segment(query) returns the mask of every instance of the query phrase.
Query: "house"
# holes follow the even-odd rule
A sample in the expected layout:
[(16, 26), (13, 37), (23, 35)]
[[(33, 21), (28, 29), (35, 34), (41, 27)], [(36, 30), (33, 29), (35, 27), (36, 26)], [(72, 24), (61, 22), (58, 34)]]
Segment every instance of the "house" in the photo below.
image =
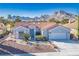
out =
[(70, 29), (61, 25), (57, 25), (56, 23), (48, 22), (35, 22), (37, 23), (33, 22), (35, 23), (31, 22), (23, 22), (19, 23), (16, 23), (18, 24), (14, 27), (13, 32), (14, 36), (15, 34), (15, 38), (20, 39), (22, 38), (20, 34), (21, 33), (27, 33), (31, 35), (31, 40), (35, 40), (35, 36), (38, 35), (44, 35), (47, 39), (52, 40), (54, 39), (59, 40), (61, 39), (64, 40), (70, 39)]
[(22, 39), (23, 38), (21, 34), (24, 33), (26, 33), (30, 35), (31, 37), (30, 36), (31, 40), (35, 40), (35, 36), (37, 31), (39, 31), (39, 30), (35, 24), (30, 22), (18, 22), (17, 24), (16, 22), (14, 29), (13, 27), (12, 33), (16, 39)]

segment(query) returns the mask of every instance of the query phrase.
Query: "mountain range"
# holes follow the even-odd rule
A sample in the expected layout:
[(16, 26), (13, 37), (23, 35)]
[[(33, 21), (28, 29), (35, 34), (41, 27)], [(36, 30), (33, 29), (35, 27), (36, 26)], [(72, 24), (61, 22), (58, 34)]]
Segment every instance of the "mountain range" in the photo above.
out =
[[(66, 12), (62, 10), (54, 12), (52, 15), (42, 15), (39, 17), (33, 17), (35, 18), (27, 17), (21, 17), (20, 15), (20, 19), (23, 21), (48, 21), (48, 20), (53, 18), (59, 21), (64, 20), (62, 19), (67, 19), (71, 21), (75, 21), (76, 19), (76, 15), (69, 13)], [(12, 19), (15, 20), (17, 16), (12, 16)]]

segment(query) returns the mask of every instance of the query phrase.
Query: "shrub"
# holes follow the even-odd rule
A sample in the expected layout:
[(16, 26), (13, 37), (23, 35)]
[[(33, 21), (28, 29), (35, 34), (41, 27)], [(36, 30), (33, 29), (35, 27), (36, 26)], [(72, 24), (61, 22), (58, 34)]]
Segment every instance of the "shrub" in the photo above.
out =
[(24, 41), (28, 41), (30, 37), (31, 36), (27, 33), (23, 33), (22, 36), (24, 40)]
[(10, 33), (9, 31), (6, 31), (0, 34), (0, 38), (2, 38)]
[(61, 22), (61, 24), (65, 24), (68, 23), (69, 19), (63, 19)]
[(45, 40), (45, 36), (41, 35), (36, 35), (36, 40), (40, 41), (44, 41)]

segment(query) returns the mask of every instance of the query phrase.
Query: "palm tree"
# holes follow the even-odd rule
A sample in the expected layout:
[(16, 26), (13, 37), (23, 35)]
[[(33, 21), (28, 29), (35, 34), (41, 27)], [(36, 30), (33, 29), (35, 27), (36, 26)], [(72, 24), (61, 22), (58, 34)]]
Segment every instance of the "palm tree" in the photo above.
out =
[(20, 21), (20, 16), (17, 16), (15, 20), (15, 22), (20, 22), (21, 20)]
[(0, 22), (4, 22), (4, 17), (1, 16), (0, 18)]
[(8, 18), (9, 20), (12, 19), (11, 15), (9, 13)]

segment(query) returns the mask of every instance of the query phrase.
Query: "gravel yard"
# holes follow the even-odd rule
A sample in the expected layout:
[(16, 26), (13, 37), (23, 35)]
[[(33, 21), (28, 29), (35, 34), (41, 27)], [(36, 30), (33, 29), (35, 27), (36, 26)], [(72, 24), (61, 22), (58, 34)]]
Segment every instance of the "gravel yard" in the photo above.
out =
[(59, 50), (61, 51), (57, 52), (52, 52), (40, 53), (32, 53), (32, 54), (40, 56), (79, 56), (79, 41), (75, 42), (77, 41), (73, 41), (69, 40), (70, 41), (62, 42), (54, 41), (52, 42), (60, 48)]

